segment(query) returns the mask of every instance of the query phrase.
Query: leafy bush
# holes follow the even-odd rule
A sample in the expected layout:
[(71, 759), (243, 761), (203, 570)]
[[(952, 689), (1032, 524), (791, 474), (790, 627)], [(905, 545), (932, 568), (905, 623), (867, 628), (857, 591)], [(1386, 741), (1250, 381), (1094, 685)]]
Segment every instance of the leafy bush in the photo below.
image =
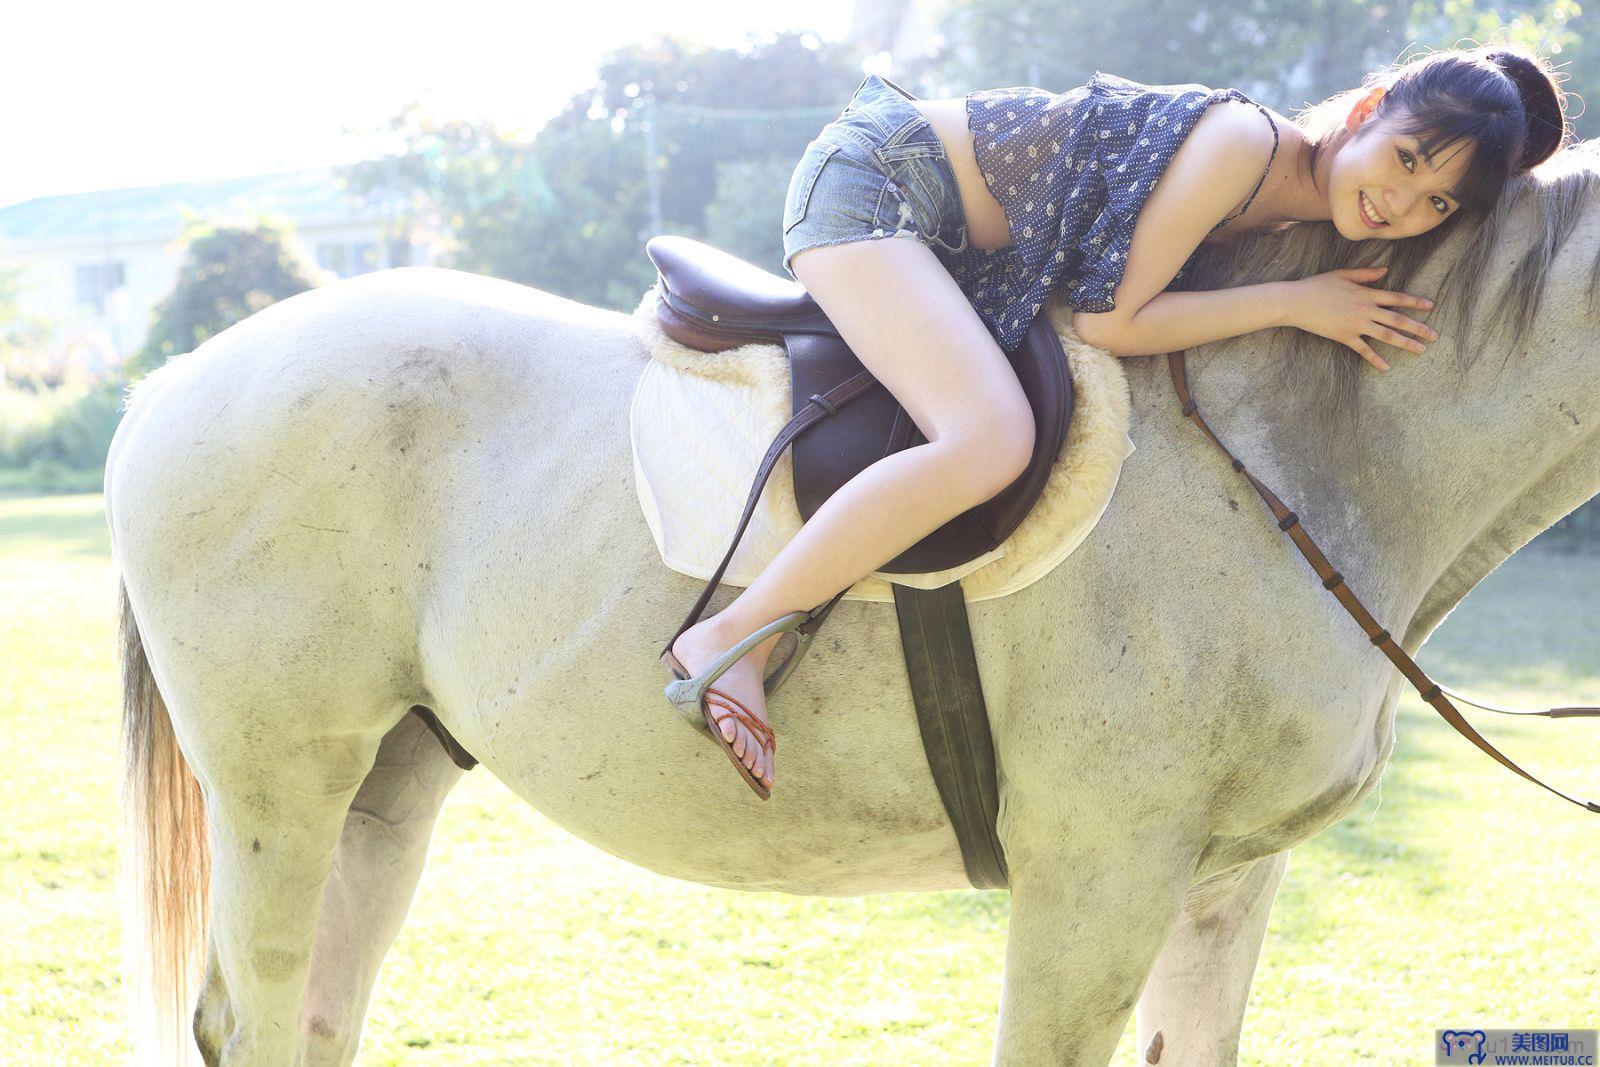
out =
[(36, 469), (46, 474), (56, 468), (80, 471), (102, 469), (109, 445), (121, 415), (123, 385), (120, 380), (110, 379), (86, 385), (36, 392), (0, 387), (0, 467)]
[(248, 228), (199, 222), (187, 230), (188, 250), (172, 292), (155, 308), (152, 326), (143, 346), (130, 362), (130, 372), (135, 376), (160, 366), (170, 356), (192, 351), (207, 339), (273, 303), (313, 287), (307, 266), (297, 260), (284, 243), (285, 225), (263, 219)]

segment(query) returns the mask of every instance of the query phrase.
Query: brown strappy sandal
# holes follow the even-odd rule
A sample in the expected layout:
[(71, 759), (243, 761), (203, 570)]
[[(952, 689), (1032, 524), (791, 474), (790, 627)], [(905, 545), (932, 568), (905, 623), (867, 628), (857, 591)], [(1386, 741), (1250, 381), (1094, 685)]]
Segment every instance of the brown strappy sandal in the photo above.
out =
[[(770, 791), (753, 775), (733, 749), (732, 743), (726, 740), (720, 728), (722, 722), (731, 716), (744, 724), (757, 739), (763, 751), (769, 758), (767, 765), (771, 766), (770, 758), (775, 751), (776, 743), (772, 730), (739, 701), (723, 691), (706, 685), (698, 701), (707, 729), (754, 792), (763, 800), (770, 799)], [(669, 649), (662, 654), (662, 660), (679, 680), (687, 681), (692, 679), (687, 669)], [(712, 712), (713, 705), (724, 710), (720, 717)]]
[[(746, 781), (762, 800), (770, 799), (770, 790), (748, 770), (735, 752), (732, 743), (724, 739), (720, 726), (730, 716), (742, 722), (756, 738), (765, 757), (765, 765), (770, 769), (776, 745), (775, 737), (771, 729), (763, 723), (739, 701), (718, 689), (708, 688), (705, 696), (706, 715), (712, 727), (715, 738)], [(726, 713), (719, 718), (710, 710), (713, 704), (724, 709)]]

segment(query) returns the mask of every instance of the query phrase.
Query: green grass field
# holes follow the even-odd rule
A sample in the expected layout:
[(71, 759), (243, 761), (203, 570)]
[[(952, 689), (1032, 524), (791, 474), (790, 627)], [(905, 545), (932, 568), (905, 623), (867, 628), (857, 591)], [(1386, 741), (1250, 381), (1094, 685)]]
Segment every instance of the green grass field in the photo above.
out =
[[(479, 771), (467, 776), (446, 807), (409, 924), (388, 959), (369, 1015), (363, 1064), (709, 1064), (759, 1060), (787, 1064), (986, 1064), (991, 1052), (1008, 911), (1004, 893), (959, 892), (834, 900), (733, 893), (665, 879), (623, 863), (565, 834)], [(1493, 764), (1409, 692), (1402, 700), (1398, 746), (1382, 785), (1355, 814), (1293, 852), (1256, 977), (1241, 1059), (1245, 1064), (1432, 1064), (1432, 1029), (1447, 1026), (1595, 1027), (1600, 1024), (1600, 821)], [(0, 829), (0, 1060), (8, 1064), (112, 1064), (125, 1058), (116, 909), (118, 734), (112, 611), (115, 591), (99, 495), (0, 498), (0, 727), (5, 734)], [(1600, 556), (1555, 552), (1538, 542), (1491, 575), (1441, 629), (1419, 659), (1426, 671), (1476, 696), (1515, 704), (1600, 703)], [(1464, 708), (1486, 734), (1534, 773), (1587, 797), (1600, 796), (1600, 721), (1512, 721)], [(1138, 1064), (1131, 1021), (1114, 1063)]]

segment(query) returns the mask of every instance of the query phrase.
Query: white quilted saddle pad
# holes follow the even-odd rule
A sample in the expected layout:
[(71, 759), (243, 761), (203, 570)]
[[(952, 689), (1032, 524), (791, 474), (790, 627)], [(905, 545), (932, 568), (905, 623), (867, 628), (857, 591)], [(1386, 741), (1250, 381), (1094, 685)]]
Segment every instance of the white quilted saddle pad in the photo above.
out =
[[(629, 414), (637, 497), (664, 564), (673, 570), (703, 580), (710, 578), (730, 543), (764, 453), (792, 415), (788, 366), (781, 345), (755, 343), (713, 354), (691, 349), (665, 336), (656, 320), (656, 292), (651, 288), (632, 316), (650, 358), (636, 387)], [(1040, 499), (1011, 536), (993, 551), (957, 568), (922, 574), (871, 574), (853, 585), (845, 598), (892, 603), (891, 581), (918, 588), (937, 588), (960, 578), (967, 601), (990, 599), (1019, 590), (1051, 571), (1085, 539), (1108, 506), (1124, 460), (1136, 449), (1128, 433), (1131, 406), (1125, 374), (1116, 357), (1082, 342), (1071, 330), (1070, 310), (1052, 301), (1048, 312), (1067, 355), (1074, 391), (1074, 407), (1065, 444)], [(729, 585), (746, 587), (802, 525), (793, 490), (792, 450), (786, 449), (775, 465), (745, 533), (722, 580)], [(828, 433), (826, 420), (806, 433)]]

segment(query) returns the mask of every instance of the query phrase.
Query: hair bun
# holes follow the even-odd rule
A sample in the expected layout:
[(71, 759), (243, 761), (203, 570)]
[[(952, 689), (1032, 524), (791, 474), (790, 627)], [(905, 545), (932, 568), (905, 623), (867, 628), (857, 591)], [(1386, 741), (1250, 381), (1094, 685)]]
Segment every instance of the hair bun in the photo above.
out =
[(1484, 56), (1492, 62), (1516, 85), (1524, 110), (1526, 132), (1523, 153), (1516, 169), (1527, 170), (1545, 161), (1563, 146), (1567, 134), (1563, 95), (1550, 74), (1536, 59), (1521, 51), (1497, 48)]

